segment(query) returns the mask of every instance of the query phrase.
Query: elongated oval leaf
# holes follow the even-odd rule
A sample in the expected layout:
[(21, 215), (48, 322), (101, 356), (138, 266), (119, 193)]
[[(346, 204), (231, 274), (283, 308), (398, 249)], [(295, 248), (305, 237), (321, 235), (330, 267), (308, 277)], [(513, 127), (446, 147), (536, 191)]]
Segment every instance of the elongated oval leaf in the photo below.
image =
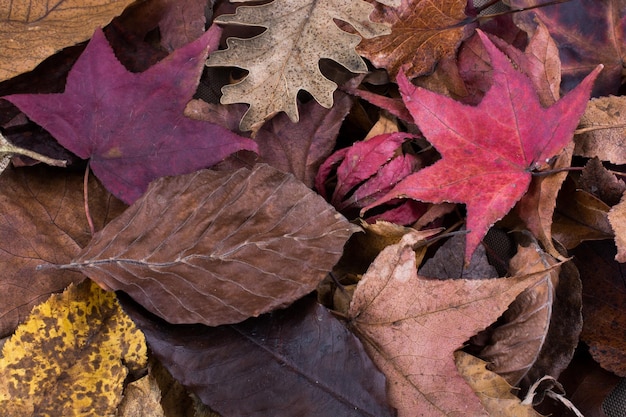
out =
[(200, 397), (202, 401), (223, 416), (274, 417), (309, 416), (331, 416), (335, 417), (360, 416), (382, 417), (395, 415), (387, 404), (385, 389), (385, 377), (375, 366), (364, 350), (360, 341), (327, 310), (309, 296), (288, 308), (237, 324), (213, 328), (201, 325), (170, 325), (143, 311), (135, 303), (122, 301), (125, 310), (144, 332), (151, 350), (176, 379)]
[(200, 323), (211, 325), (235, 323), (289, 304), (314, 289), (341, 256), (343, 245), (353, 231), (349, 223), (320, 197), (291, 175), (283, 173), (267, 165), (256, 165), (252, 170), (242, 169), (232, 172), (199, 171), (188, 175), (162, 178), (152, 183), (145, 195), (138, 200), (122, 215), (102, 230), (69, 267), (80, 270), (104, 287), (125, 291), (150, 311), (173, 323)]

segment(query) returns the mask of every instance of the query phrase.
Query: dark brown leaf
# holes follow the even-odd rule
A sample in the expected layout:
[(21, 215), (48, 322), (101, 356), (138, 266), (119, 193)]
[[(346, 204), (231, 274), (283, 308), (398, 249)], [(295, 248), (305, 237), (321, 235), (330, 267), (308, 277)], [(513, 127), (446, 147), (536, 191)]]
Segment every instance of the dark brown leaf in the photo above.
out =
[(581, 245), (573, 251), (574, 261), (579, 268), (583, 287), (583, 313), (584, 323), (581, 339), (589, 345), (592, 356), (602, 367), (622, 377), (626, 376), (626, 312), (623, 308), (626, 304), (626, 266), (614, 260), (616, 250), (612, 242), (589, 242)]
[(262, 163), (251, 170), (243, 169), (233, 172), (219, 172), (203, 170), (188, 175), (162, 178), (152, 183), (147, 192), (124, 213), (102, 231), (68, 267), (80, 270), (104, 287), (124, 291), (152, 312), (173, 323), (200, 323), (211, 325), (235, 323), (289, 304), (313, 290), (339, 259), (344, 245), (354, 228), (318, 195), (291, 176)]
[[(64, 290), (70, 283), (80, 282), (84, 277), (80, 274), (47, 267), (36, 269), (40, 265), (68, 263), (91, 238), (89, 228), (83, 207), (83, 173), (72, 173), (43, 166), (28, 168), (6, 170), (0, 177), (0, 267), (2, 274), (0, 281), (0, 337), (11, 333), (19, 322), (23, 321), (34, 306), (44, 301), (51, 293)], [(100, 229), (126, 207), (113, 197), (92, 177), (89, 186), (90, 200), (95, 228)]]
[(357, 338), (351, 333), (322, 306), (309, 298), (299, 301), (289, 308), (233, 325), (221, 326), (213, 328), (201, 325), (171, 325), (140, 309), (132, 302), (124, 302), (126, 310), (144, 332), (150, 348), (175, 378), (192, 391), (205, 403), (224, 416), (277, 417), (308, 416), (363, 416), (382, 417), (394, 415), (386, 401), (384, 376), (376, 369)]

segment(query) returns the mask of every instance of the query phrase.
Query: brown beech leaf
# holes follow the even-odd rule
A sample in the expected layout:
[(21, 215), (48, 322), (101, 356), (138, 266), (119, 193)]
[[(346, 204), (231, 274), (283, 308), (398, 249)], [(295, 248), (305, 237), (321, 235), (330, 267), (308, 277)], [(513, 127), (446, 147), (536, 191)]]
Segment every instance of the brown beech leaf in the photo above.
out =
[(573, 251), (575, 264), (579, 267), (583, 288), (583, 330), (580, 339), (588, 344), (593, 358), (604, 368), (622, 377), (626, 377), (626, 312), (623, 308), (626, 304), (626, 284), (624, 280), (626, 273), (626, 265), (614, 260), (616, 250), (612, 242), (586, 242)]
[(487, 415), (477, 397), (456, 370), (453, 354), (471, 336), (494, 322), (519, 293), (540, 279), (542, 274), (499, 279), (445, 280), (423, 278), (417, 275), (415, 256), (412, 246), (417, 243), (415, 235), (406, 234), (398, 244), (389, 246), (381, 252), (357, 286), (349, 311), (351, 322), (373, 360), (389, 379), (388, 392), (392, 406), (397, 408), (400, 416), (478, 416)]
[(617, 262), (626, 263), (626, 192), (621, 199), (620, 203), (611, 208), (608, 215), (608, 219), (615, 234), (615, 242), (617, 249), (617, 253), (615, 259)]
[(214, 327), (199, 325), (171, 325), (146, 312), (131, 301), (124, 302), (125, 309), (143, 331), (153, 353), (175, 378), (197, 395), (203, 402), (222, 415), (256, 417), (329, 416), (338, 417), (359, 416), (382, 417), (394, 415), (386, 401), (384, 376), (374, 365), (358, 339), (327, 310), (308, 296), (287, 308), (237, 324)]
[(64, 48), (89, 39), (95, 28), (106, 25), (111, 19), (122, 12), (126, 6), (133, 2), (132, 0), (59, 0), (52, 2), (45, 0), (24, 0), (20, 1), (0, 0), (0, 7), (0, 76), (0, 82), (32, 69), (47, 57)]
[(575, 154), (587, 157), (597, 157), (604, 161), (609, 161), (615, 164), (626, 164), (626, 143), (623, 139), (626, 134), (626, 97), (609, 96), (592, 99), (588, 104), (584, 114), (581, 118), (578, 131), (574, 139), (576, 144)]
[[(48, 298), (52, 293), (64, 290), (71, 283), (77, 283), (85, 279), (81, 274), (50, 268), (37, 269), (39, 265), (67, 263), (80, 252), (81, 247), (85, 246), (91, 238), (89, 226), (83, 208), (83, 173), (69, 173), (63, 170), (41, 166), (17, 169), (7, 169), (0, 177), (0, 269), (2, 273), (0, 277), (0, 336), (10, 334), (20, 322), (24, 320), (33, 307)], [(92, 208), (91, 213), (96, 229), (102, 228), (105, 224), (124, 210), (125, 205), (113, 197), (92, 177), (89, 183), (89, 197)]]
[(532, 405), (522, 404), (520, 399), (511, 393), (512, 387), (506, 380), (496, 373), (486, 369), (487, 363), (482, 360), (462, 351), (457, 351), (455, 354), (456, 365), (460, 373), (477, 395), (485, 408), (491, 416), (509, 417), (540, 417), (542, 416), (533, 409)]
[(510, 385), (519, 386), (522, 380), (526, 389), (535, 381), (547, 374), (556, 378), (571, 360), (582, 328), (581, 303), (581, 287), (575, 266), (572, 270), (560, 264), (551, 256), (542, 251), (536, 242), (531, 241), (519, 246), (517, 254), (510, 261), (510, 275), (526, 275), (543, 271), (543, 277), (520, 294), (494, 325), (470, 340), (475, 343), (486, 338), (485, 346), (478, 350), (474, 346), (470, 347), (470, 352), (489, 363), (488, 368), (504, 378)]
[(429, 0), (402, 0), (400, 5), (396, 8), (379, 6), (372, 15), (373, 21), (382, 21), (392, 25), (391, 34), (362, 40), (357, 49), (358, 53), (367, 58), (378, 68), (386, 68), (394, 79), (401, 67), (407, 64), (404, 70), (408, 78), (413, 78), (430, 72), (441, 58), (454, 55), (459, 44), (470, 32), (470, 26), (460, 24), (466, 17), (464, 12), (467, 4), (466, 0), (446, 0), (434, 2)]
[(243, 169), (232, 172), (219, 172), (203, 170), (187, 175), (163, 178), (151, 183), (147, 192), (122, 215), (105, 227), (67, 267), (81, 271), (104, 287), (124, 291), (149, 310), (172, 323), (201, 323), (213, 326), (241, 321), (286, 305), (312, 291), (331, 269), (341, 255), (343, 246), (355, 228), (320, 197), (293, 177), (262, 163), (251, 170)]

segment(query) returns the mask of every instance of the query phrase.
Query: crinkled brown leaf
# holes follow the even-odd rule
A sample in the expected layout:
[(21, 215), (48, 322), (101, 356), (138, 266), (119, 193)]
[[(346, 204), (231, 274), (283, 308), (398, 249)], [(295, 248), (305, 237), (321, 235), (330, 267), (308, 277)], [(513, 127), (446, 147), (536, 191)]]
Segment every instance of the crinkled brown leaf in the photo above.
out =
[[(332, 59), (353, 72), (367, 72), (367, 67), (354, 48), (362, 37), (345, 32), (338, 27), (334, 19), (350, 23), (363, 37), (370, 38), (390, 32), (387, 25), (372, 22), (369, 18), (373, 6), (362, 0), (277, 0), (261, 5), (239, 7), (234, 15), (221, 15), (214, 22), (247, 26), (258, 26), (268, 29), (260, 35), (250, 39), (232, 38), (227, 39), (228, 49), (211, 54), (207, 62), (207, 66), (232, 66), (247, 69), (249, 73), (241, 82), (223, 87), (222, 104), (249, 103), (250, 107), (242, 119), (240, 126), (243, 131), (258, 129), (263, 122), (282, 110), (295, 122), (299, 120), (296, 97), (300, 90), (308, 91), (322, 106), (329, 108), (333, 105), (333, 92), (337, 86), (320, 72), (318, 62), (323, 58)], [(249, 3), (251, 0), (237, 0), (238, 3)]]
[(612, 242), (588, 242), (581, 245), (573, 251), (574, 261), (578, 267), (583, 285), (583, 330), (580, 338), (589, 345), (590, 351), (595, 360), (604, 368), (622, 377), (626, 377), (626, 312), (624, 308), (626, 304), (626, 284), (624, 280), (626, 273), (626, 265), (614, 260), (616, 251)]
[(506, 380), (496, 373), (486, 369), (488, 363), (462, 351), (457, 351), (455, 355), (456, 366), (465, 380), (472, 388), (479, 398), (484, 407), (492, 416), (509, 417), (540, 417), (542, 416), (533, 409), (532, 405), (526, 404), (522, 404), (521, 400), (511, 392), (512, 388)]
[(328, 416), (338, 417), (357, 416), (385, 417), (394, 415), (386, 402), (384, 377), (364, 351), (361, 342), (341, 324), (330, 312), (309, 297), (287, 308), (233, 325), (210, 327), (199, 325), (171, 325), (139, 309), (135, 303), (125, 303), (126, 310), (145, 333), (150, 348), (175, 378), (197, 395), (203, 402), (222, 415), (257, 417)]
[(617, 253), (615, 259), (617, 262), (626, 263), (626, 192), (618, 205), (611, 208), (608, 215), (608, 219), (615, 234), (615, 243), (617, 247)]
[(380, 6), (372, 16), (372, 20), (385, 22), (392, 25), (391, 34), (361, 41), (357, 49), (359, 53), (369, 59), (376, 67), (386, 68), (394, 79), (402, 66), (406, 65), (404, 71), (408, 78), (413, 78), (430, 72), (441, 58), (454, 55), (458, 46), (465, 36), (470, 33), (469, 26), (460, 24), (466, 17), (464, 12), (467, 4), (466, 0), (443, 0), (439, 1), (423, 0), (403, 0), (397, 8)]
[(614, 206), (620, 201), (626, 189), (626, 184), (623, 180), (618, 178), (615, 174), (606, 169), (596, 156), (587, 162), (584, 167), (580, 176), (577, 181), (577, 186), (584, 191), (592, 194), (597, 197), (609, 206)]
[(400, 416), (412, 416), (487, 415), (475, 394), (456, 371), (453, 354), (471, 336), (495, 321), (520, 292), (540, 279), (540, 275), (521, 276), (508, 279), (464, 280), (443, 280), (423, 278), (417, 275), (415, 256), (412, 246), (417, 243), (415, 235), (406, 234), (398, 244), (389, 246), (381, 252), (357, 286), (349, 311), (353, 325), (375, 363), (386, 375), (389, 381), (388, 388), (391, 404), (398, 409)]
[(209, 325), (235, 323), (289, 304), (313, 290), (341, 256), (343, 246), (354, 229), (349, 223), (320, 197), (292, 176), (264, 164), (231, 172), (199, 171), (188, 175), (162, 178), (152, 183), (147, 192), (122, 215), (105, 227), (73, 261), (68, 267), (81, 271), (104, 287), (126, 292), (150, 311), (173, 323), (203, 323)]
[(537, 242), (524, 242), (510, 262), (511, 275), (525, 275), (543, 271), (543, 277), (520, 294), (494, 326), (471, 340), (476, 343), (486, 339), (482, 348), (478, 351), (474, 345), (470, 352), (475, 352), (477, 356), (489, 363), (489, 369), (506, 379), (509, 384), (517, 386), (523, 381), (525, 389), (536, 380), (548, 374), (556, 378), (571, 360), (582, 327), (581, 304), (581, 286), (575, 267), (571, 270), (565, 266), (559, 265), (555, 259), (541, 250)]
[(19, 1), (1, 0), (0, 6), (0, 82), (32, 69), (43, 60), (54, 53), (64, 48), (89, 39), (95, 28), (106, 25), (112, 18), (121, 13), (133, 0), (59, 0), (52, 2), (45, 0), (23, 0)]
[(609, 96), (592, 99), (589, 103), (580, 121), (578, 133), (574, 138), (576, 145), (575, 154), (587, 157), (597, 157), (602, 160), (611, 162), (615, 164), (626, 164), (626, 143), (623, 139), (626, 135), (626, 97)]
[[(24, 320), (33, 307), (46, 299), (51, 293), (61, 291), (73, 282), (77, 283), (85, 278), (80, 274), (51, 268), (49, 264), (65, 264), (75, 257), (91, 238), (83, 204), (83, 172), (71, 173), (58, 169), (39, 166), (19, 169), (8, 169), (0, 177), (0, 271), (0, 335), (6, 335), (14, 330), (18, 323)], [(97, 231), (124, 210), (125, 205), (113, 197), (92, 177), (89, 183), (89, 197), (92, 217)], [(49, 266), (38, 270), (39, 265)]]

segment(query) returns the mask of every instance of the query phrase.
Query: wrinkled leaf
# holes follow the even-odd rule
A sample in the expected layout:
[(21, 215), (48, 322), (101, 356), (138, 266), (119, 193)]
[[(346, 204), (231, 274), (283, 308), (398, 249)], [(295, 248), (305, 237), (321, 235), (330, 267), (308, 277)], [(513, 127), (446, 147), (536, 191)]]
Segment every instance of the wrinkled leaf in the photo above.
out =
[(532, 405), (522, 404), (520, 399), (511, 393), (512, 387), (506, 380), (496, 373), (486, 369), (488, 363), (462, 351), (459, 351), (455, 353), (456, 365), (461, 375), (477, 395), (488, 413), (493, 416), (510, 417), (540, 417), (542, 416), (533, 409)]
[(608, 219), (615, 234), (615, 243), (617, 247), (617, 253), (615, 259), (617, 262), (626, 263), (626, 192), (619, 204), (611, 208), (608, 214)]
[(16, 105), (32, 119), (51, 133), (62, 145), (82, 158), (90, 158), (90, 165), (94, 173), (113, 194), (130, 204), (144, 192), (149, 182), (162, 176), (188, 173), (217, 163), (233, 152), (243, 149), (256, 150), (256, 144), (219, 126), (186, 118), (183, 114), (184, 107), (194, 93), (208, 49), (216, 49), (219, 39), (219, 30), (215, 27), (199, 39), (176, 51), (155, 66), (140, 74), (130, 73), (119, 63), (101, 31), (97, 32), (69, 74), (65, 92), (61, 94), (31, 95), (11, 95), (4, 98)]
[(67, 267), (81, 271), (104, 287), (124, 291), (150, 311), (172, 323), (203, 323), (211, 326), (238, 322), (289, 304), (313, 290), (331, 269), (341, 255), (343, 246), (354, 229), (349, 223), (320, 197), (290, 175), (283, 173), (263, 164), (255, 166), (253, 170), (241, 169), (234, 172), (219, 172), (204, 170), (182, 176), (162, 178), (152, 183), (147, 192), (119, 217), (105, 227)]
[(502, 377), (511, 385), (519, 386), (521, 381), (526, 389), (536, 380), (546, 375), (552, 375), (555, 379), (571, 360), (582, 328), (580, 281), (575, 269), (571, 270), (565, 266), (558, 265), (555, 259), (541, 250), (536, 242), (524, 242), (510, 262), (511, 275), (525, 275), (543, 271), (543, 277), (520, 294), (494, 326), (472, 339), (473, 343), (480, 343), (481, 339), (486, 339), (480, 350), (472, 347), (471, 352), (489, 364), (488, 368)]
[(121, 308), (114, 293), (104, 291), (89, 279), (76, 286), (71, 285), (63, 294), (54, 295), (46, 302), (35, 307), (29, 317), (3, 347), (0, 363), (0, 405), (4, 413), (15, 417), (36, 415), (65, 416), (99, 416), (112, 415), (122, 397), (123, 383), (129, 372), (140, 372), (147, 364), (145, 337)]
[(128, 303), (124, 306), (145, 333), (150, 348), (177, 380), (194, 392), (205, 403), (222, 415), (269, 416), (364, 416), (381, 417), (394, 415), (386, 404), (384, 376), (378, 371), (365, 352), (359, 340), (325, 309), (310, 298), (299, 301), (286, 310), (282, 310), (237, 324), (212, 328), (200, 325), (170, 325)]
[[(0, 277), (0, 337), (11, 333), (19, 323), (24, 320), (33, 307), (48, 298), (51, 293), (62, 291), (72, 282), (77, 283), (85, 279), (82, 274), (51, 268), (49, 264), (61, 264), (69, 262), (91, 239), (90, 230), (83, 208), (83, 173), (67, 173), (59, 169), (39, 166), (19, 169), (7, 169), (0, 177), (0, 267), (2, 273)], [(92, 177), (88, 187), (92, 218), (97, 231), (105, 224), (124, 210), (125, 206), (113, 197)], [(49, 266), (38, 270), (39, 265)]]
[[(263, 122), (282, 110), (295, 122), (299, 120), (296, 97), (299, 90), (308, 91), (321, 106), (329, 108), (333, 105), (333, 93), (337, 85), (323, 76), (319, 69), (318, 60), (325, 58), (334, 60), (352, 72), (362, 73), (367, 71), (367, 67), (354, 49), (362, 37), (340, 30), (334, 19), (349, 23), (364, 37), (369, 38), (388, 33), (388, 28), (385, 24), (374, 23), (368, 18), (374, 7), (363, 0), (276, 0), (264, 5), (239, 7), (234, 15), (221, 15), (214, 22), (250, 26), (259, 26), (267, 29), (262, 34), (251, 39), (227, 38), (228, 49), (212, 53), (207, 62), (208, 66), (233, 66), (248, 70), (249, 74), (240, 82), (222, 88), (223, 95), (221, 99), (222, 104), (247, 103), (251, 105), (239, 124), (242, 131), (257, 130)], [(236, 0), (237, 3), (246, 3), (252, 0)]]
[(398, 244), (386, 247), (379, 255), (358, 284), (349, 311), (351, 322), (373, 360), (389, 379), (388, 390), (391, 404), (398, 409), (400, 416), (487, 415), (478, 399), (456, 370), (453, 354), (468, 338), (494, 321), (524, 288), (536, 282), (541, 277), (535, 275), (501, 279), (444, 280), (423, 278), (417, 275), (415, 253), (411, 247), (416, 243), (415, 236), (407, 233)]
[(589, 160), (585, 165), (577, 182), (577, 186), (582, 190), (594, 195), (608, 205), (613, 206), (619, 203), (623, 195), (626, 191), (626, 184), (623, 180), (618, 178), (615, 174), (606, 169), (597, 157)]
[(623, 307), (626, 303), (626, 284), (623, 279), (626, 274), (626, 266), (614, 260), (616, 250), (611, 242), (595, 242), (582, 244), (573, 251), (575, 264), (579, 267), (583, 288), (583, 330), (580, 339), (588, 344), (593, 358), (604, 368), (622, 377), (626, 377), (626, 312)]
[(602, 160), (611, 162), (615, 164), (626, 164), (626, 144), (623, 139), (626, 135), (626, 97), (609, 96), (593, 99), (588, 103), (587, 108), (580, 121), (579, 129), (580, 133), (575, 136), (575, 154), (587, 157), (597, 157)]
[(465, 8), (468, 3), (464, 0), (443, 0), (434, 2), (429, 0), (403, 0), (398, 7), (379, 7), (372, 16), (373, 21), (381, 21), (392, 25), (391, 34), (361, 41), (357, 49), (359, 53), (367, 58), (378, 68), (386, 68), (390, 75), (395, 78), (401, 67), (405, 66), (404, 71), (408, 78), (414, 78), (432, 71), (437, 62), (442, 58), (454, 55), (459, 44), (470, 32), (470, 26), (461, 24), (466, 19)]
[(374, 204), (378, 205), (394, 198), (402, 197), (437, 203), (446, 202), (466, 203), (467, 209), (467, 227), (468, 231), (465, 259), (468, 263), (472, 254), (493, 223), (503, 217), (526, 192), (532, 176), (530, 171), (537, 168), (562, 150), (570, 140), (588, 99), (592, 84), (601, 67), (596, 68), (575, 90), (549, 108), (542, 108), (531, 82), (526, 76), (514, 69), (508, 60), (483, 33), (479, 32), (484, 45), (489, 53), (494, 71), (494, 83), (478, 106), (471, 107), (412, 85), (401, 72), (398, 78), (401, 93), (419, 128), (442, 155), (442, 160), (407, 177), (391, 191)]
[(95, 28), (106, 25), (111, 19), (122, 12), (127, 5), (131, 4), (133, 0), (59, 0), (52, 2), (41, 0), (24, 0), (18, 1), (2, 0), (0, 4), (0, 73), (0, 82), (32, 69), (47, 57), (64, 48), (89, 39)]

